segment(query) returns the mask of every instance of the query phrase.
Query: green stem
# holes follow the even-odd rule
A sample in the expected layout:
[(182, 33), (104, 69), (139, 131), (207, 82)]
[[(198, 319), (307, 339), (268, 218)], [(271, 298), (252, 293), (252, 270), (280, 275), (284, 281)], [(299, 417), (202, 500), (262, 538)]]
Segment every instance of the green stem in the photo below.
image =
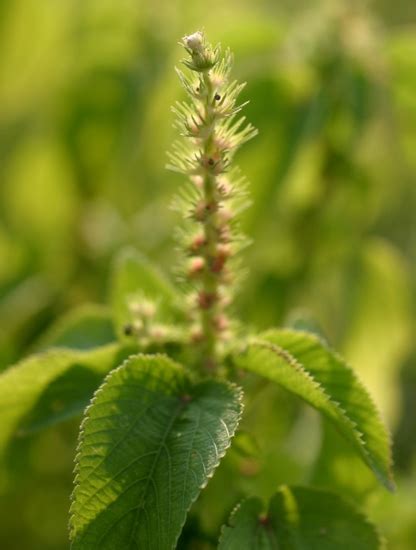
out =
[[(203, 361), (205, 367), (210, 370), (216, 370), (218, 363), (217, 331), (215, 321), (218, 314), (218, 295), (219, 285), (218, 276), (210, 268), (212, 261), (216, 254), (218, 242), (217, 213), (218, 201), (216, 186), (216, 177), (206, 167), (203, 182), (204, 200), (206, 205), (213, 205), (213, 209), (203, 222), (203, 227), (205, 242), (202, 255), (205, 262), (205, 268), (202, 280), (202, 293), (207, 299), (208, 304), (201, 308), (201, 322), (203, 337), (202, 343)], [(215, 118), (213, 108), (213, 87), (208, 70), (202, 74), (202, 82), (206, 91), (205, 104), (205, 118), (208, 131), (203, 148), (203, 155), (207, 159), (212, 157), (215, 132)]]

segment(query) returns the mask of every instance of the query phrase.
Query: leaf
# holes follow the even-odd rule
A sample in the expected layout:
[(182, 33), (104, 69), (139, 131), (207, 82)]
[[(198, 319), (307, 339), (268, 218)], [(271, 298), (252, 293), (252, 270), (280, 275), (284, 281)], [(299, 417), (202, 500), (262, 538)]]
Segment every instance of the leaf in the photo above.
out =
[(77, 351), (65, 349), (52, 350), (29, 357), (6, 370), (0, 376), (0, 415), (1, 419), (0, 442), (0, 455), (3, 454), (12, 436), (22, 436), (42, 428), (74, 416), (82, 412), (105, 375), (130, 353), (116, 345), (112, 345), (91, 351)]
[(212, 380), (193, 384), (184, 368), (164, 356), (137, 355), (128, 359), (123, 365), (111, 373), (97, 392), (83, 422), (76, 464), (76, 485), (74, 490), (70, 524), (73, 550), (97, 548), (108, 549), (150, 548), (154, 550), (169, 550), (174, 548), (190, 507), (215, 470), (230, 444), (242, 412), (241, 391), (229, 383)]
[(138, 294), (156, 303), (161, 314), (163, 321), (170, 320), (179, 316), (178, 296), (174, 288), (160, 270), (145, 257), (133, 248), (125, 248), (116, 259), (113, 270), (110, 293), (116, 330), (119, 335), (123, 336), (123, 328), (130, 319), (128, 304), (129, 298)]
[(274, 330), (265, 333), (251, 342), (243, 353), (235, 358), (236, 364), (240, 367), (265, 377), (283, 386), (288, 390), (302, 398), (330, 419), (341, 433), (354, 447), (366, 464), (370, 467), (381, 482), (390, 490), (395, 489), (391, 473), (391, 456), (389, 436), (376, 408), (363, 385), (359, 381), (350, 367), (317, 337), (309, 333), (289, 330)]
[(244, 502), (233, 512), (228, 525), (223, 528), (218, 550), (352, 550), (378, 550), (383, 548), (383, 543), (375, 528), (364, 515), (337, 495), (319, 490), (308, 488), (282, 486), (271, 499), (267, 515), (261, 515), (262, 505), (259, 499), (251, 498)]
[(263, 505), (260, 499), (253, 497), (243, 502), (232, 514), (228, 526), (223, 527), (218, 550), (242, 550), (246, 549), (255, 550), (267, 550), (278, 549), (278, 545), (273, 542), (272, 533), (269, 533), (262, 521), (262, 515)]
[(77, 308), (65, 315), (55, 323), (52, 326), (43, 336), (38, 345), (38, 349), (47, 349), (53, 347), (64, 347), (74, 349), (90, 349), (112, 343), (116, 340), (116, 336), (114, 332), (112, 320), (106, 307), (95, 304), (88, 304)]
[[(0, 371), (4, 370), (21, 356), (22, 349), (32, 337), (37, 334), (45, 316), (45, 312), (50, 311), (52, 305), (56, 299), (55, 291), (47, 281), (41, 275), (33, 275), (16, 282), (8, 291), (2, 286), (0, 304)], [(0, 249), (1, 264), (9, 261)], [(16, 242), (13, 247), (18, 254), (18, 247)]]

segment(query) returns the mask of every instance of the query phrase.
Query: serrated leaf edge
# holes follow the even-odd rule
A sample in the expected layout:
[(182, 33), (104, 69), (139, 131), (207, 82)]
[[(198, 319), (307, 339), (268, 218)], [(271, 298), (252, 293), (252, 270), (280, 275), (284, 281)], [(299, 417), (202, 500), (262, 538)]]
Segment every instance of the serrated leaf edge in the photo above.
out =
[(378, 550), (387, 550), (387, 543), (385, 538), (381, 533), (377, 525), (371, 521), (369, 517), (353, 502), (349, 499), (341, 495), (334, 491), (318, 487), (302, 485), (280, 485), (274, 495), (270, 498), (269, 507), (274, 496), (276, 496), (278, 492), (281, 492), (285, 489), (305, 489), (319, 493), (330, 495), (337, 498), (357, 516), (362, 520), (362, 522), (372, 529), (378, 540), (379, 546)]
[[(392, 450), (392, 437), (390, 429), (384, 420), (379, 407), (354, 368), (348, 363), (342, 355), (331, 347), (328, 342), (323, 336), (303, 330), (297, 330), (281, 329), (281, 332), (301, 334), (315, 340), (338, 361), (350, 372), (355, 380), (358, 384), (376, 413), (378, 419), (383, 429), (389, 451), (387, 459), (388, 459), (389, 472), (389, 485), (386, 487), (391, 491), (395, 491), (396, 487), (393, 479), (391, 475), (394, 465), (394, 460)], [(269, 331), (267, 331), (263, 334), (272, 333), (273, 328)], [(364, 440), (364, 445), (367, 446), (367, 444)], [(386, 485), (384, 481), (382, 485)]]
[[(244, 394), (242, 388), (236, 384), (233, 383), (226, 380), (220, 380), (227, 386), (236, 390), (236, 403), (240, 406), (239, 413), (237, 417), (236, 427), (233, 433), (230, 433), (229, 443), (224, 447), (222, 453), (217, 454), (217, 460), (211, 472), (207, 477), (205, 482), (199, 487), (200, 491), (204, 489), (207, 485), (209, 481), (213, 477), (218, 466), (230, 447), (234, 436), (237, 430), (241, 420), (244, 408), (244, 404), (243, 400)], [(185, 518), (182, 524), (177, 538), (174, 544), (172, 545), (171, 550), (175, 550), (177, 542), (181, 533), (186, 522), (188, 512), (194, 503), (198, 498), (200, 493), (198, 493), (192, 500), (185, 514)]]
[[(127, 363), (133, 359), (143, 357), (147, 359), (168, 359), (174, 368), (178, 368), (184, 372), (195, 385), (193, 373), (182, 365), (173, 360), (165, 354), (149, 354), (140, 353), (129, 356), (119, 366), (109, 372), (104, 379), (99, 388), (95, 391), (89, 405), (85, 408), (83, 419), (80, 425), (78, 439), (74, 461), (75, 463), (73, 471), (74, 479), (74, 486), (70, 496), (70, 505), (68, 526), (71, 543), (75, 535), (73, 523), (74, 515), (73, 509), (75, 502), (76, 491), (78, 490), (79, 470), (80, 466), (79, 459), (81, 452), (81, 447), (84, 441), (84, 428), (85, 424), (89, 419), (89, 411), (94, 405), (99, 395), (110, 378), (123, 368)], [(243, 398), (244, 396), (242, 388), (236, 384), (226, 380), (220, 381), (236, 392), (236, 402), (239, 406), (239, 412), (237, 416), (236, 427), (230, 435), (229, 441), (222, 452), (217, 455), (217, 460), (206, 480), (198, 489), (203, 490), (213, 476), (221, 460), (225, 455), (231, 445), (232, 440), (239, 425), (243, 413), (244, 405)], [(179, 529), (178, 535), (171, 548), (171, 550), (175, 549), (177, 542), (185, 524), (189, 510), (200, 494), (199, 492), (191, 501), (186, 511), (184, 520)]]
[(226, 528), (232, 528), (231, 523), (237, 513), (242, 506), (248, 501), (252, 499), (257, 499), (261, 502), (264, 510), (264, 503), (259, 497), (255, 496), (247, 496), (237, 503), (234, 507), (229, 514), (227, 521), (221, 526), (219, 539), (218, 542), (218, 546), (220, 545), (225, 534)]
[[(352, 502), (336, 492), (330, 490), (313, 487), (298, 485), (282, 485), (277, 488), (277, 490), (269, 499), (267, 508), (269, 513), (271, 503), (273, 498), (280, 492), (285, 489), (289, 489), (304, 488), (313, 491), (325, 494), (329, 494), (338, 498), (344, 504), (350, 508), (352, 512), (360, 518), (362, 522), (372, 529), (378, 540), (379, 547), (378, 550), (387, 550), (387, 542), (385, 537), (381, 533), (377, 525), (373, 523), (365, 513)], [(231, 522), (241, 507), (248, 501), (252, 499), (257, 499), (262, 502), (264, 510), (264, 502), (257, 496), (248, 496), (235, 505), (229, 515), (226, 523), (221, 526), (220, 534), (218, 542), (218, 545), (220, 545), (227, 528), (232, 528)]]
[[(367, 390), (354, 371), (337, 352), (333, 351), (322, 338), (307, 331), (297, 331), (286, 329), (278, 329), (280, 333), (296, 334), (303, 335), (318, 341), (323, 348), (330, 353), (347, 368), (361, 388), (367, 396), (384, 428), (389, 450), (388, 461), (388, 476), (386, 477), (373, 460), (371, 454), (368, 450), (368, 446), (363, 434), (358, 430), (357, 425), (348, 415), (345, 409), (343, 409), (339, 402), (331, 398), (321, 385), (290, 352), (280, 346), (264, 340), (260, 336), (251, 338), (243, 352), (248, 350), (250, 345), (270, 350), (275, 353), (298, 371), (309, 380), (314, 387), (319, 390), (327, 401), (351, 428), (358, 442), (361, 446), (363, 457), (381, 483), (390, 491), (395, 491), (395, 485), (391, 475), (391, 471), (393, 464), (391, 449), (391, 436), (387, 427), (381, 420), (381, 416), (379, 410)], [(276, 332), (272, 329), (263, 333), (264, 336), (271, 335)]]
[(81, 452), (81, 447), (84, 442), (84, 430), (86, 422), (89, 420), (89, 413), (91, 409), (110, 378), (123, 368), (130, 361), (135, 358), (144, 357), (147, 359), (152, 358), (164, 358), (168, 356), (162, 354), (148, 355), (141, 353), (128, 356), (120, 365), (109, 372), (104, 379), (93, 395), (90, 402), (84, 410), (83, 417), (79, 428), (78, 441), (75, 453), (73, 474), (75, 478), (73, 482), (74, 486), (70, 496), (69, 525), (70, 540), (72, 541), (74, 533), (73, 520), (74, 518), (73, 507), (75, 503), (75, 498), (79, 485), (78, 486), (80, 464), (78, 459), (79, 459)]
[(0, 380), (11, 372), (18, 370), (28, 362), (34, 360), (41, 359), (44, 357), (58, 357), (66, 354), (70, 354), (76, 356), (86, 356), (102, 352), (121, 349), (120, 343), (115, 342), (88, 349), (76, 349), (68, 347), (52, 347), (46, 350), (41, 350), (27, 356), (5, 368), (0, 374)]

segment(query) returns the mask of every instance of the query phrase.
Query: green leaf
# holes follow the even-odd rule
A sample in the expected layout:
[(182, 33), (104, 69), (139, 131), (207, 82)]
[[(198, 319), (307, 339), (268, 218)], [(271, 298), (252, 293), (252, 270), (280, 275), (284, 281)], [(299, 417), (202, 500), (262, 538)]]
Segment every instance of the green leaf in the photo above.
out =
[(82, 412), (105, 375), (128, 356), (128, 351), (121, 349), (117, 344), (90, 351), (77, 351), (65, 349), (49, 351), (32, 356), (11, 367), (0, 375), (0, 415), (1, 419), (0, 442), (0, 455), (2, 455), (13, 436), (23, 436), (44, 427), (72, 417)]
[(47, 349), (53, 347), (64, 347), (74, 349), (89, 349), (102, 346), (114, 342), (116, 338), (111, 317), (108, 310), (104, 306), (93, 304), (87, 304), (77, 308), (65, 315), (60, 319), (44, 334), (37, 347), (40, 349)]
[(234, 511), (229, 521), (229, 525), (223, 528), (218, 550), (379, 550), (383, 547), (383, 543), (375, 528), (364, 515), (338, 496), (331, 493), (309, 488), (282, 486), (271, 499), (267, 515), (261, 515), (262, 505), (260, 499), (250, 498)]
[(169, 550), (174, 548), (190, 506), (213, 473), (230, 444), (241, 414), (241, 391), (229, 383), (212, 380), (193, 384), (184, 368), (164, 356), (137, 355), (128, 359), (123, 365), (111, 373), (97, 392), (82, 425), (76, 471), (76, 483), (71, 511), (71, 529), (72, 549), (150, 548), (154, 550)]
[(287, 330), (273, 330), (263, 334), (248, 345), (244, 352), (235, 358), (236, 364), (240, 367), (263, 376), (279, 384), (305, 400), (331, 420), (340, 432), (354, 447), (364, 461), (373, 471), (378, 478), (388, 489), (393, 490), (394, 486), (391, 473), (391, 453), (388, 433), (371, 398), (350, 367), (335, 353), (331, 350), (316, 336), (309, 333)]
[(273, 533), (267, 530), (262, 517), (263, 505), (260, 499), (253, 497), (248, 499), (235, 509), (231, 516), (228, 526), (223, 527), (218, 550), (242, 550), (246, 549), (255, 550), (266, 550), (279, 549), (273, 538)]
[(160, 270), (155, 266), (144, 256), (134, 249), (129, 247), (123, 250), (116, 259), (113, 270), (111, 283), (110, 296), (117, 333), (123, 337), (123, 328), (130, 319), (128, 304), (129, 299), (137, 294), (155, 302), (161, 315), (161, 320), (168, 321), (178, 317), (179, 311), (178, 302), (178, 296), (174, 288)]

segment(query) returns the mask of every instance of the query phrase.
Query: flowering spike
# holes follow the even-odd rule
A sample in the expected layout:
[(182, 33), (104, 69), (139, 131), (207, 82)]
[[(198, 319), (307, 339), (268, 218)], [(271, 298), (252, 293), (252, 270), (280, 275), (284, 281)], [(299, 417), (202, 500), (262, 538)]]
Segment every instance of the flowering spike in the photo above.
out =
[(256, 135), (257, 131), (251, 124), (246, 124), (245, 117), (236, 118), (243, 106), (236, 103), (239, 95), (245, 85), (229, 79), (233, 58), (229, 49), (222, 54), (219, 44), (214, 47), (207, 42), (203, 32), (198, 31), (183, 38), (180, 43), (189, 55), (182, 63), (192, 72), (188, 75), (176, 68), (176, 72), (191, 102), (178, 102), (172, 109), (177, 118), (175, 126), (179, 131), (182, 139), (174, 143), (168, 168), (187, 175), (190, 180), (187, 190), (180, 193), (175, 206), (185, 217), (185, 229), (180, 233), (179, 241), (185, 257), (182, 275), (190, 287), (191, 319), (192, 325), (191, 340), (200, 347), (203, 365), (211, 371), (217, 368), (224, 340), (230, 336), (229, 321), (224, 311), (231, 301), (231, 295), (238, 279), (231, 266), (236, 263), (234, 257), (244, 246), (244, 240), (236, 228), (236, 215), (247, 205), (245, 180), (231, 164), (234, 153), (241, 145)]

